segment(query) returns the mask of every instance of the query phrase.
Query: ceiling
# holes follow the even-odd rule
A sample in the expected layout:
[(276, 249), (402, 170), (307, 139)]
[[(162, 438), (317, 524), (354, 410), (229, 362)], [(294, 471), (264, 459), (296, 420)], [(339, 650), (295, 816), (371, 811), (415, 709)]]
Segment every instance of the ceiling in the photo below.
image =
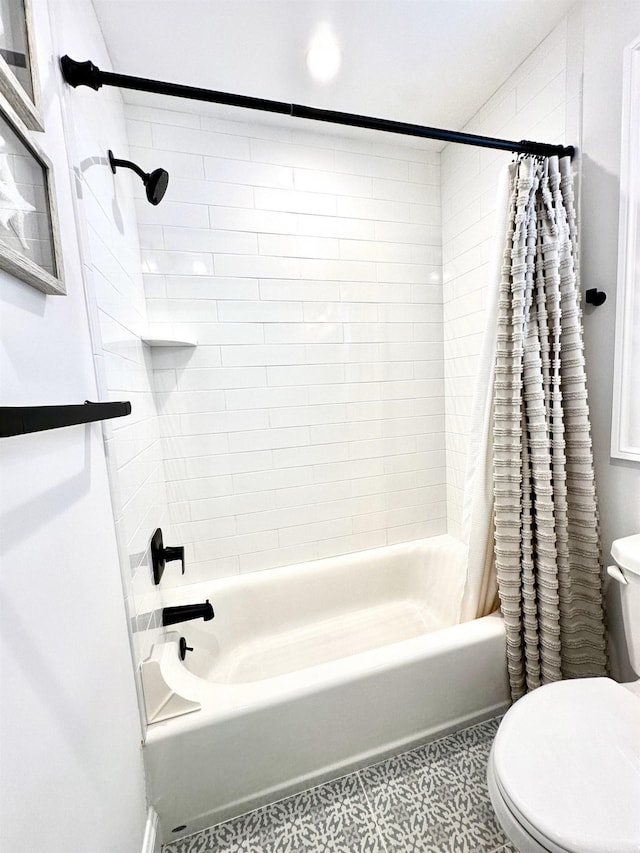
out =
[[(564, 16), (576, 0), (93, 0), (115, 71), (253, 96), (458, 130)], [(306, 55), (312, 35), (320, 25), (330, 26), (341, 48), (342, 64), (337, 77), (330, 83), (313, 82), (306, 67)]]

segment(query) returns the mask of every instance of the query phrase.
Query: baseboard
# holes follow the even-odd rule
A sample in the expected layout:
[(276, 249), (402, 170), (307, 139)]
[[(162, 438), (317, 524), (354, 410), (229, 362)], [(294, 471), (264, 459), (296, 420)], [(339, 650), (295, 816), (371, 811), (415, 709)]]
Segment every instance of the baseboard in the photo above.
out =
[(151, 806), (148, 810), (145, 832), (142, 845), (141, 853), (161, 853), (161, 841), (158, 832), (158, 815)]

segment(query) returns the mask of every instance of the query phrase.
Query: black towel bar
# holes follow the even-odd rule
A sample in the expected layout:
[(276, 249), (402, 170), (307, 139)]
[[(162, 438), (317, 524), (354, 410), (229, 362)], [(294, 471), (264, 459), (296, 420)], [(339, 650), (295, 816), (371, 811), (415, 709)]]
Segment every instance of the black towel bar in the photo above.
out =
[(128, 416), (131, 412), (131, 403), (127, 401), (97, 403), (87, 401), (80, 405), (34, 406), (0, 407), (0, 437), (4, 437), (52, 429), (119, 417)]

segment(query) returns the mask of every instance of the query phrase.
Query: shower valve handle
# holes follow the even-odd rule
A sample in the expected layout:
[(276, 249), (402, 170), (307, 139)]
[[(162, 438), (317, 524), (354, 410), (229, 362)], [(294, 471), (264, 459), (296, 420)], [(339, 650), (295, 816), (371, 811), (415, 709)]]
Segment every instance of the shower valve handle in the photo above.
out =
[(184, 575), (185, 569), (184, 546), (171, 546), (165, 547), (163, 542), (162, 531), (159, 527), (154, 533), (151, 542), (151, 554), (154, 583), (159, 584), (165, 569), (165, 563), (173, 561), (180, 560), (182, 574)]
[(163, 550), (163, 555), (166, 562), (181, 560), (181, 571), (184, 576), (185, 570), (184, 546), (166, 546)]

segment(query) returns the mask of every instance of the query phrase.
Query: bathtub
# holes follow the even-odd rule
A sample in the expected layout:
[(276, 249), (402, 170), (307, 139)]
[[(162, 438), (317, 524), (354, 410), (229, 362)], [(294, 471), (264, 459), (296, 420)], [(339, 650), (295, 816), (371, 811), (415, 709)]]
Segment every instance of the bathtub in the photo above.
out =
[[(464, 547), (447, 535), (334, 558), (185, 587), (169, 592), (171, 606), (210, 600), (216, 613), (213, 622), (190, 621), (169, 632), (156, 652), (164, 680), (179, 696), (199, 710), (149, 725), (144, 748), (150, 798), (159, 815), (163, 842), (178, 838), (504, 711), (509, 703), (503, 620), (497, 613), (465, 624), (456, 624), (463, 581)], [(177, 650), (180, 634), (193, 649), (182, 663)]]

